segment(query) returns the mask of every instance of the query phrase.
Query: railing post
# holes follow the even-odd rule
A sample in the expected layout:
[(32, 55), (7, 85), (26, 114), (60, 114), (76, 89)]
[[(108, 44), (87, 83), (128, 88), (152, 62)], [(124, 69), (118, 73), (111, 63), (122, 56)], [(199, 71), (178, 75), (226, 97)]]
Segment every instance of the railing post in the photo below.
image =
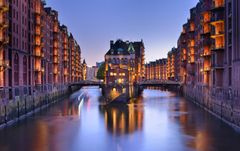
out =
[(27, 113), (27, 107), (26, 103), (26, 99), (25, 97), (24, 102), (25, 114)]
[(4, 114), (5, 112), (4, 118), (4, 122), (7, 123), (7, 108), (5, 104), (4, 109)]
[(18, 119), (20, 115), (19, 108), (19, 101), (17, 101), (17, 113)]

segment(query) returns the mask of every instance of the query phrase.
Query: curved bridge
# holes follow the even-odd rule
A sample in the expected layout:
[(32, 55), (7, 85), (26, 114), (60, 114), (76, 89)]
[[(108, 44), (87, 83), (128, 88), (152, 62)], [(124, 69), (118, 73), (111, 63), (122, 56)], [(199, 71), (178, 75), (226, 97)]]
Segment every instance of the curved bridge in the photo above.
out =
[(140, 82), (139, 85), (142, 86), (181, 86), (181, 82), (172, 81), (166, 80), (146, 80), (148, 81)]
[(101, 87), (105, 84), (103, 82), (95, 81), (86, 80), (82, 81), (76, 82), (70, 84), (69, 86), (82, 86), (80, 87), (85, 86), (97, 86)]

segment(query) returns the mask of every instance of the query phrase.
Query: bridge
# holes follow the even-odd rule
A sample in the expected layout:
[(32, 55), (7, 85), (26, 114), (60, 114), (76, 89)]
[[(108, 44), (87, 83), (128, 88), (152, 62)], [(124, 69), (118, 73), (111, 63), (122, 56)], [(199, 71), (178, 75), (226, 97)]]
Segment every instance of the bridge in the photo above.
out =
[(182, 85), (181, 82), (166, 80), (148, 80), (141, 82), (137, 85), (144, 86), (181, 86)]
[(100, 81), (95, 81), (86, 80), (82, 81), (76, 82), (69, 84), (70, 88), (72, 86), (81, 86), (79, 87), (88, 86), (97, 86), (101, 87), (104, 86), (104, 83)]
[(181, 82), (166, 80), (148, 80), (138, 83), (138, 89), (139, 93), (145, 89), (147, 87), (159, 87), (166, 88), (172, 90), (182, 91), (182, 84)]
[[(139, 95), (146, 87), (161, 87), (174, 90), (180, 90), (181, 88), (181, 84), (180, 82), (164, 80), (145, 80), (147, 81), (140, 82), (133, 85), (131, 85), (132, 88), (134, 89), (133, 94), (134, 97)], [(85, 86), (98, 86), (102, 91), (102, 95), (107, 97), (108, 99), (108, 95), (113, 91), (115, 90), (115, 91), (119, 89), (119, 93), (123, 88), (123, 86), (121, 83), (120, 85), (118, 84), (105, 85), (105, 83), (100, 81), (96, 81), (84, 80), (86, 81), (82, 81), (71, 83), (69, 86), (70, 93), (81, 88)], [(125, 91), (126, 95), (121, 92), (120, 95), (113, 99), (116, 101), (117, 100), (125, 100), (125, 102), (131, 97), (129, 96), (128, 98), (129, 93), (127, 93), (126, 92), (130, 92), (129, 91), (130, 87), (129, 83), (125, 85), (126, 93)], [(107, 103), (113, 102), (113, 100), (112, 100), (109, 102)], [(125, 97), (127, 99), (122, 99)], [(116, 102), (120, 102), (122, 101), (118, 101)], [(114, 90), (113, 89), (114, 87)]]
[[(182, 85), (181, 82), (166, 80), (148, 80), (141, 82), (137, 83), (138, 86), (180, 86)], [(88, 86), (95, 86), (104, 87), (104, 82), (99, 81), (95, 81), (86, 80), (82, 81), (76, 82), (70, 84), (69, 86), (71, 87), (72, 86), (81, 86), (79, 87)]]

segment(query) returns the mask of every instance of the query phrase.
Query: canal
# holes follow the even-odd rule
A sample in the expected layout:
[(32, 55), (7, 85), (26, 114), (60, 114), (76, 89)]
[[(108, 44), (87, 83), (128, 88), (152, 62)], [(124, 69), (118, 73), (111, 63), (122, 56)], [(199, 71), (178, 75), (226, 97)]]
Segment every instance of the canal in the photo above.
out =
[(16, 124), (7, 128), (0, 130), (0, 151), (107, 151), (154, 151), (158, 150), (167, 151), (189, 151), (193, 150), (202, 151), (240, 151), (240, 135), (227, 125), (211, 115), (196, 106), (182, 97), (174, 93), (158, 89), (145, 89), (140, 97), (134, 103), (127, 105), (102, 106), (99, 100), (102, 91), (96, 87), (85, 87), (68, 98)]

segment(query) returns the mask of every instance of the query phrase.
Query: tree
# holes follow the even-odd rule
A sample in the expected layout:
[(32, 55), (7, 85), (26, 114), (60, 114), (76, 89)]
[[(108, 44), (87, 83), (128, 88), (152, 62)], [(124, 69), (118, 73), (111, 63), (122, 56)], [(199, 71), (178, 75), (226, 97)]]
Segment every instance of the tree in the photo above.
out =
[(105, 63), (102, 63), (98, 70), (97, 75), (97, 79), (102, 80), (104, 80), (105, 76)]

